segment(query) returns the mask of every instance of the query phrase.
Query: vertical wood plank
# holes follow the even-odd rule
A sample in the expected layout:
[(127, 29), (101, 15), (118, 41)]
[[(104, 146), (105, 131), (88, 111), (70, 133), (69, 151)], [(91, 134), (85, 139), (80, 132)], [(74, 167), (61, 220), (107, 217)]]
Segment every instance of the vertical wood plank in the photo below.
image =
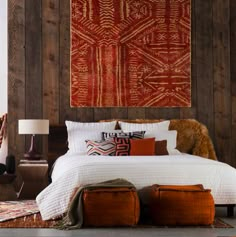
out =
[(76, 121), (85, 122), (93, 122), (94, 120), (94, 108), (78, 108), (77, 110), (76, 117)]
[(213, 100), (213, 77), (212, 70), (213, 72), (212, 38), (212, 0), (204, 1), (200, 1), (196, 0), (195, 2), (196, 28), (196, 51), (195, 60), (196, 64), (194, 66), (196, 70), (194, 71), (197, 82), (197, 119), (208, 127), (210, 133), (213, 138), (214, 132), (214, 126), (213, 109), (214, 105)]
[(49, 119), (51, 124), (59, 124), (59, 0), (42, 0), (42, 23), (43, 45), (43, 69), (42, 67), (43, 75), (43, 117)]
[[(25, 135), (18, 135), (18, 119), (25, 119), (25, 53), (25, 0), (9, 0), (8, 3), (8, 131), (8, 153), (15, 155), (16, 159), (16, 165), (17, 165), (25, 152)], [(14, 184), (17, 191), (20, 187), (22, 182), (22, 180), (16, 169), (17, 179)]]
[(26, 70), (25, 76), (26, 78), (26, 82), (25, 86), (26, 94), (26, 118), (32, 119), (36, 119), (41, 118), (42, 112), (42, 79), (41, 56), (41, 40), (42, 36), (41, 31), (41, 0), (34, 0), (36, 1), (29, 0), (25, 0), (25, 4), (26, 12), (25, 16), (26, 26), (26, 30), (25, 35), (26, 39), (26, 46), (25, 50), (26, 50), (25, 58), (26, 66), (25, 64)]
[(24, 136), (18, 134), (18, 119), (22, 119), (25, 118), (25, 0), (9, 0), (8, 3), (8, 54), (8, 143), (8, 152), (15, 155), (18, 160), (20, 159), (25, 151), (25, 141)]
[(133, 108), (128, 108), (128, 119), (141, 119), (145, 118), (145, 108), (140, 108), (142, 107), (137, 108), (135, 107)]
[(160, 119), (160, 116), (162, 116), (160, 113), (159, 109), (157, 108), (146, 108), (145, 111), (145, 118), (150, 119)]
[[(42, 29), (43, 45), (42, 52), (43, 64), (42, 71), (43, 79), (42, 77), (43, 87), (43, 99), (42, 97), (43, 105), (43, 117), (50, 120), (50, 124), (59, 124), (59, 39), (60, 41), (59, 34), (59, 0), (42, 0)], [(48, 149), (48, 139), (44, 138), (43, 143), (43, 149), (46, 153)]]
[(224, 161), (231, 161), (231, 98), (230, 93), (231, 89), (230, 84), (230, 27), (229, 21), (230, 7), (229, 0), (222, 1), (220, 0), (214, 0), (213, 3), (213, 65), (214, 73), (213, 71), (214, 81), (214, 105), (215, 127), (215, 137), (217, 152), (219, 160)]
[(71, 108), (70, 105), (70, 1), (66, 0), (60, 0), (60, 80), (59, 84), (60, 96), (60, 123), (64, 123), (65, 120), (76, 120), (76, 108)]
[(235, 168), (236, 166), (236, 116), (236, 2), (235, 0), (231, 0), (230, 3), (230, 49), (230, 53), (231, 77), (231, 99), (232, 103), (231, 107), (232, 115), (232, 123), (231, 121), (232, 126), (231, 130), (232, 132), (232, 136), (231, 157), (230, 164), (232, 164)]
[(128, 109), (126, 107), (122, 108), (123, 107), (120, 107), (116, 108), (112, 108), (111, 111), (111, 119), (127, 119), (128, 115)]
[(180, 111), (180, 119), (196, 119), (197, 115), (196, 114), (196, 107), (194, 106), (191, 107), (193, 108), (181, 108)]
[(111, 108), (94, 108), (94, 121), (97, 121), (106, 119), (110, 119), (111, 117)]
[[(25, 90), (26, 98), (25, 102), (26, 110), (26, 118), (31, 119), (38, 119), (42, 118), (42, 76), (41, 53), (41, 41), (42, 37), (41, 28), (41, 0), (34, 0), (36, 1), (29, 0), (25, 0), (25, 18), (26, 30), (25, 34), (26, 48), (25, 60), (26, 64), (25, 66), (26, 70), (25, 77)], [(35, 143), (38, 151), (41, 152), (42, 150), (42, 136), (36, 136), (36, 141)], [(26, 150), (29, 150), (31, 140), (30, 136), (26, 136)]]
[(145, 118), (150, 119), (178, 119), (180, 115), (180, 109), (178, 108), (146, 108), (145, 114)]
[(197, 72), (196, 68), (197, 70), (196, 64), (197, 66), (196, 57), (196, 50), (197, 52), (196, 45), (196, 19), (197, 17), (195, 13), (196, 11), (195, 2), (199, 0), (191, 0), (191, 108), (180, 108), (180, 118), (185, 119), (192, 118), (196, 118), (197, 97)]

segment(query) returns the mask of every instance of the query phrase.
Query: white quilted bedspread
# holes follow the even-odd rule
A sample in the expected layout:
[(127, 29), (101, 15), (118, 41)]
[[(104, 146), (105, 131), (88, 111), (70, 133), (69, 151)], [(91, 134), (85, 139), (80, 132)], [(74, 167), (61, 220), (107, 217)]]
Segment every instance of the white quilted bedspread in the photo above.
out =
[(66, 154), (58, 159), (55, 165), (52, 175), (52, 183), (37, 196), (36, 200), (43, 219), (48, 220), (64, 213), (67, 209), (70, 197), (75, 187), (87, 184), (100, 182), (111, 179), (120, 178), (127, 179), (135, 185), (137, 189), (154, 184), (203, 184), (205, 188), (211, 189), (216, 204), (236, 204), (236, 169), (224, 163), (210, 160), (186, 154), (174, 156), (132, 156), (126, 157), (90, 156), (83, 156), (76, 154)]

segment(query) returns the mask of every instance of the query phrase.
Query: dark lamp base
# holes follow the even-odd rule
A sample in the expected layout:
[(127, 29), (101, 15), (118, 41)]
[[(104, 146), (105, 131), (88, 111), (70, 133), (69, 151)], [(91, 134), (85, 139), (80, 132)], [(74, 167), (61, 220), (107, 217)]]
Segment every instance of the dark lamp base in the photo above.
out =
[(41, 160), (39, 159), (43, 156), (39, 154), (35, 154), (25, 153), (24, 156), (25, 159), (30, 160)]
[(39, 154), (36, 149), (34, 140), (35, 136), (36, 135), (32, 135), (31, 138), (31, 144), (28, 152), (24, 154), (24, 158), (28, 160), (41, 160), (39, 159), (43, 156)]

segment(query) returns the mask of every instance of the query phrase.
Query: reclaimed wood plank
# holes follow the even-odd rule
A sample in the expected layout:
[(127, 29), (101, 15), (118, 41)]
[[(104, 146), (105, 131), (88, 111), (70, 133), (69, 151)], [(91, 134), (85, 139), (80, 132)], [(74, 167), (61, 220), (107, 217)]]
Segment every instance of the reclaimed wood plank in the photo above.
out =
[(63, 124), (65, 120), (76, 120), (76, 108), (71, 108), (70, 105), (70, 1), (66, 0), (60, 0), (60, 55), (60, 74), (59, 83), (60, 99), (59, 97), (60, 103), (60, 117), (59, 119), (61, 124)]
[(196, 54), (197, 50), (196, 45), (196, 21), (197, 19), (195, 3), (198, 0), (191, 0), (191, 106), (190, 108), (184, 107), (185, 108), (180, 108), (180, 117), (181, 119), (196, 118), (197, 98), (197, 69), (196, 64), (197, 66), (196, 58)]
[[(18, 120), (25, 118), (25, 56), (25, 0), (9, 0), (8, 3), (8, 69), (8, 130), (7, 128), (8, 136), (8, 153), (15, 155), (16, 159), (16, 165), (19, 164), (19, 160), (22, 159), (23, 155), (25, 152), (25, 135), (18, 135)], [(21, 186), (22, 180), (17, 169), (16, 172), (17, 178), (14, 184), (17, 191)]]
[[(229, 20), (230, 9), (229, 0), (222, 1), (220, 0), (214, 0), (213, 3), (213, 74), (214, 82), (211, 84), (214, 84), (214, 106), (215, 128), (215, 135), (216, 149), (218, 157), (220, 161), (230, 162), (231, 158), (231, 97), (230, 93), (231, 89), (230, 80), (230, 27)], [(209, 104), (206, 100), (205, 106), (207, 109)]]
[(128, 116), (128, 108), (126, 107), (119, 107), (115, 108), (112, 108), (111, 111), (111, 119), (126, 119)]
[(25, 37), (26, 44), (25, 51), (25, 60), (26, 64), (25, 66), (26, 72), (25, 70), (26, 89), (25, 87), (26, 93), (26, 106), (25, 104), (26, 112), (26, 118), (32, 119), (36, 119), (41, 118), (42, 112), (42, 81), (41, 60), (42, 62), (41, 53), (41, 44), (42, 40), (41, 27), (41, 0), (37, 0), (33, 1), (29, 0), (25, 0), (25, 22), (26, 26)]
[(17, 163), (25, 151), (25, 139), (23, 135), (18, 135), (18, 119), (25, 119), (25, 54), (25, 0), (9, 0), (8, 3), (8, 68), (8, 142), (8, 153), (16, 155)]
[(111, 117), (111, 108), (94, 108), (94, 121), (104, 120), (106, 119), (110, 119)]
[(236, 66), (235, 68), (236, 62), (236, 2), (235, 0), (231, 0), (230, 3), (230, 62), (231, 68), (230, 66), (231, 74), (230, 76), (231, 80), (231, 99), (232, 105), (231, 103), (232, 118), (231, 122), (232, 126), (231, 128), (232, 134), (232, 139), (231, 137), (232, 142), (231, 151), (231, 157), (230, 164), (236, 167), (236, 146), (232, 144), (236, 144)]
[(178, 119), (180, 115), (180, 109), (178, 108), (146, 108), (145, 113), (145, 118), (150, 119)]
[(212, 27), (212, 17), (213, 19), (212, 10), (212, 1), (195, 1), (195, 9), (196, 21), (195, 25), (196, 29), (196, 34), (195, 39), (196, 41), (195, 70), (196, 68), (195, 75), (197, 82), (197, 119), (208, 127), (209, 132), (213, 138), (214, 136), (214, 117), (213, 85), (213, 66), (212, 41), (213, 43), (212, 34), (213, 36)]
[(49, 119), (52, 124), (59, 124), (59, 0), (42, 0), (42, 29), (43, 45), (42, 49), (43, 63), (42, 71), (43, 77), (43, 117)]
[(143, 107), (139, 107), (135, 108), (137, 107), (131, 108), (129, 106), (128, 111), (128, 119), (144, 119), (145, 117), (145, 108)]
[[(26, 44), (25, 51), (25, 70), (25, 94), (26, 98), (25, 103), (25, 111), (27, 119), (38, 119), (42, 118), (42, 72), (41, 67), (42, 63), (41, 52), (42, 34), (41, 29), (41, 0), (37, 0), (33, 1), (29, 0), (25, 0), (25, 22), (26, 26), (25, 37)], [(38, 151), (41, 152), (42, 150), (42, 136), (36, 136), (35, 141), (36, 146)], [(28, 150), (30, 146), (31, 140), (30, 136), (26, 136), (26, 150)]]
[(77, 108), (76, 115), (76, 120), (82, 122), (93, 122), (94, 120), (94, 108)]

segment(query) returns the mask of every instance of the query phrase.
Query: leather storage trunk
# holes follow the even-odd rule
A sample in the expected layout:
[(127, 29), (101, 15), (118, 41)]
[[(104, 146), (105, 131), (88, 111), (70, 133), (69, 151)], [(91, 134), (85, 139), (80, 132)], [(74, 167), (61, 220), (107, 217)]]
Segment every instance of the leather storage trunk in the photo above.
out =
[(215, 208), (214, 201), (209, 189), (204, 189), (202, 185), (189, 185), (184, 186), (160, 185), (153, 185), (150, 192), (150, 210), (153, 224), (160, 225), (210, 225), (214, 222)]
[(84, 190), (83, 197), (83, 226), (95, 226), (97, 227), (102, 226), (132, 226), (137, 224), (139, 219), (140, 212), (140, 208), (139, 199), (136, 190), (133, 188), (99, 188), (92, 190)]

